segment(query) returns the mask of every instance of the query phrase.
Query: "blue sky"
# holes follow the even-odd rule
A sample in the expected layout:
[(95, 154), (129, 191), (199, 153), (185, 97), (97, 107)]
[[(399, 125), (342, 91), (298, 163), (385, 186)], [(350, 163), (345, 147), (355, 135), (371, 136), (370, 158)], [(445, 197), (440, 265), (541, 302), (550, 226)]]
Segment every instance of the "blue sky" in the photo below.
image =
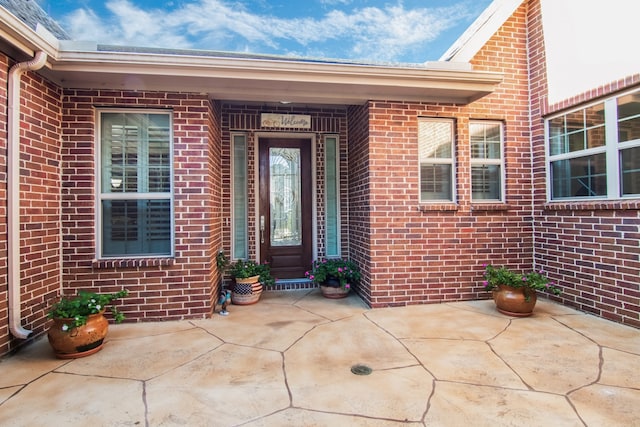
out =
[(88, 40), (100, 43), (155, 47), (212, 50), (322, 58), (333, 58), (394, 63), (419, 63), (438, 59), (489, 4), (490, 0), (193, 0), (37, 0), (43, 9), (59, 22), (75, 40)]

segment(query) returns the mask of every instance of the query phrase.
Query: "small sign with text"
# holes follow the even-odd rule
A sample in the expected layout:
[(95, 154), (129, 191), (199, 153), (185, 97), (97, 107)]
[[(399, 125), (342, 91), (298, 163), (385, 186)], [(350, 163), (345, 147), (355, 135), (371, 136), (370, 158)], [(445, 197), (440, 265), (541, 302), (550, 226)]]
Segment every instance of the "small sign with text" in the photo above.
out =
[(286, 128), (311, 129), (311, 116), (309, 115), (276, 114), (270, 113), (261, 113), (261, 127), (276, 128)]

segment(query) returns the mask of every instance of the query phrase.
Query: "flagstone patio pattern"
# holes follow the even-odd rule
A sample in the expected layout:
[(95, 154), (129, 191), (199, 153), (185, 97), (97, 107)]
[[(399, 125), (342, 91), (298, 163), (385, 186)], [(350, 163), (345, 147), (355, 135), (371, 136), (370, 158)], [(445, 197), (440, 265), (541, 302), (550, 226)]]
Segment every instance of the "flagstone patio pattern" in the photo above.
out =
[[(343, 300), (326, 300), (315, 290), (282, 292), (265, 292), (258, 305), (230, 307), (230, 315), (190, 321), (112, 325), (103, 351), (89, 357), (69, 361), (55, 359), (45, 338), (0, 362), (0, 425), (25, 426), (55, 425), (138, 426), (452, 426), (640, 426), (640, 331), (540, 300), (531, 318), (510, 318), (496, 312), (492, 300), (369, 310), (356, 295)], [(372, 367), (371, 375), (354, 375), (350, 369), (355, 363)]]

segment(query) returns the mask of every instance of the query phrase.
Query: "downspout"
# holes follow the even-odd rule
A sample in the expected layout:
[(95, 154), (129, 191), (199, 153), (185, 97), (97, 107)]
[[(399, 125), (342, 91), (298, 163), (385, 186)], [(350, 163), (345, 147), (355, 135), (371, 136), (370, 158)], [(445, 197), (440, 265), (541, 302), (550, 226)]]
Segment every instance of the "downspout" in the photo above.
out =
[(32, 60), (13, 65), (9, 71), (8, 78), (8, 106), (7, 161), (8, 165), (7, 176), (7, 209), (8, 243), (8, 270), (9, 328), (12, 335), (17, 338), (22, 339), (28, 338), (32, 332), (22, 327), (21, 322), (20, 245), (20, 87), (21, 75), (27, 71), (40, 69), (46, 64), (47, 54), (42, 51), (38, 51)]

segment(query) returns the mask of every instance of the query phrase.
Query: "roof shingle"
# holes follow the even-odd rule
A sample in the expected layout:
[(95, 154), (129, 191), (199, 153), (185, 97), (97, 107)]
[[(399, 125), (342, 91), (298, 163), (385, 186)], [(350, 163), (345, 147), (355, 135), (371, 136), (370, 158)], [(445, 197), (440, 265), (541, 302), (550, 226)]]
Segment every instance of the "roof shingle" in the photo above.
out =
[(40, 7), (36, 1), (32, 0), (0, 0), (0, 6), (4, 8), (34, 30), (39, 22), (42, 25), (59, 40), (68, 40), (71, 38), (58, 23), (52, 18)]

